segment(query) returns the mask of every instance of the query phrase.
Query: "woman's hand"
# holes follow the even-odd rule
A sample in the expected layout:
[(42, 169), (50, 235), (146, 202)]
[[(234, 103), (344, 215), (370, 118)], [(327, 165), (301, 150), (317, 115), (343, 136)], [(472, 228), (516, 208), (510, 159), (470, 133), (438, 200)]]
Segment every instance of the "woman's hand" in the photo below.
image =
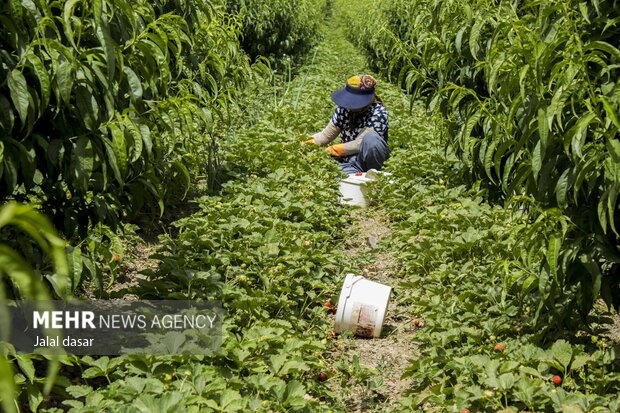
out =
[(336, 144), (325, 148), (325, 151), (329, 153), (331, 155), (335, 157), (342, 157), (346, 155), (345, 150), (344, 144)]

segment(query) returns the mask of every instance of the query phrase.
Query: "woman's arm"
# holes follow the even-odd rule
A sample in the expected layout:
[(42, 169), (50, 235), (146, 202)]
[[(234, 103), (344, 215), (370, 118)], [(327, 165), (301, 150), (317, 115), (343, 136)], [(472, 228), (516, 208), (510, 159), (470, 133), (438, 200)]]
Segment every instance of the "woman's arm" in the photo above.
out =
[(354, 155), (359, 153), (360, 147), (363, 139), (369, 132), (374, 132), (374, 128), (367, 127), (363, 131), (359, 133), (355, 140), (344, 143), (330, 146), (325, 150), (333, 156), (341, 157), (345, 156)]
[(331, 120), (324, 129), (323, 131), (316, 133), (312, 135), (315, 144), (320, 145), (324, 145), (329, 143), (336, 139), (342, 130), (336, 126)]
[(343, 144), (344, 152), (345, 156), (352, 155), (359, 153), (360, 147), (363, 139), (367, 134), (371, 132), (375, 132), (374, 128), (368, 127), (358, 134), (358, 136), (354, 140)]

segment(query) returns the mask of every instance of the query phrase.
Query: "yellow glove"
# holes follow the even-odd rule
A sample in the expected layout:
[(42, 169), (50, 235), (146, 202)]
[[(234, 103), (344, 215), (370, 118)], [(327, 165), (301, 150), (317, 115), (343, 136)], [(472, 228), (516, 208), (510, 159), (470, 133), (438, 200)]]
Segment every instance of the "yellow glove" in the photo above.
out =
[(337, 157), (342, 157), (346, 155), (345, 152), (344, 144), (336, 144), (325, 148), (325, 151), (329, 153), (331, 155)]
[(316, 142), (314, 138), (311, 138), (311, 139), (304, 141), (301, 142), (302, 145), (316, 144)]

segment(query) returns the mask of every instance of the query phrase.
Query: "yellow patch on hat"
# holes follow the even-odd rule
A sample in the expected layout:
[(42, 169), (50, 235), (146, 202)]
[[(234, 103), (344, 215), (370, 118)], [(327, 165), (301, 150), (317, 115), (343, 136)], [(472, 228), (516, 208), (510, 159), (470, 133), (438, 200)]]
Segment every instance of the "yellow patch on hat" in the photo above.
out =
[(373, 89), (376, 85), (376, 79), (369, 75), (357, 75), (351, 77), (347, 80), (347, 84), (351, 87), (365, 89)]
[(352, 76), (347, 80), (347, 84), (352, 87), (359, 88), (360, 86), (361, 81), (360, 76)]

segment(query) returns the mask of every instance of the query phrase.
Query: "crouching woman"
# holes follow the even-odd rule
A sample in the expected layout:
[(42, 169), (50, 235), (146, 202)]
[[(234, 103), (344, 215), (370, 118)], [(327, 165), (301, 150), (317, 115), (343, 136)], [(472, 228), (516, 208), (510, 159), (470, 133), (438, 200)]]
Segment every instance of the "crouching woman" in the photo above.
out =
[(367, 171), (371, 169), (380, 170), (389, 156), (388, 139), (388, 113), (380, 98), (375, 95), (376, 80), (372, 76), (366, 75), (357, 75), (349, 78), (344, 87), (337, 90), (332, 94), (332, 100), (337, 106), (329, 122), (323, 131), (312, 135), (312, 139), (302, 142), (306, 144), (327, 145), (331, 143), (340, 135), (341, 143), (326, 147), (326, 151), (337, 159), (343, 172), (350, 174)]

